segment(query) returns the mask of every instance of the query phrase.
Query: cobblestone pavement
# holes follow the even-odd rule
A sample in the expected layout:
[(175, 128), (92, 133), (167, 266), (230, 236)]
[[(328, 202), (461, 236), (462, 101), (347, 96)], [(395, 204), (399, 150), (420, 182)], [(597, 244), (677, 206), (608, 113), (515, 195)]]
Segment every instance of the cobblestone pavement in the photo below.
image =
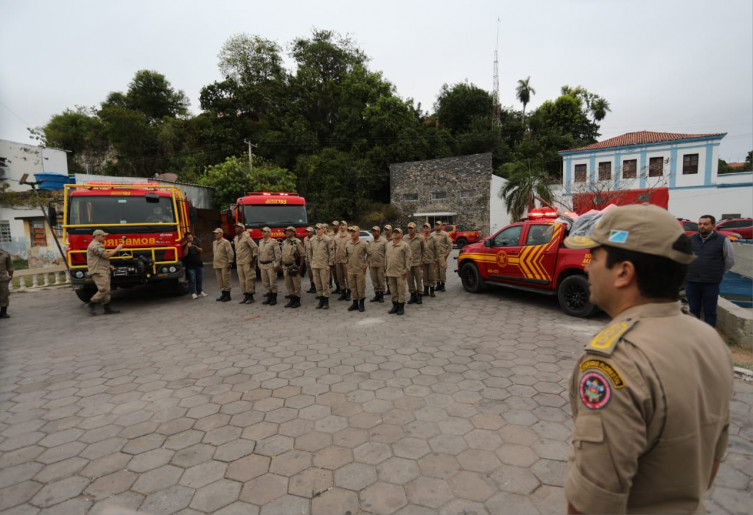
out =
[[(11, 319), (0, 321), (0, 511), (7, 513), (106, 513), (114, 506), (147, 513), (332, 514), (355, 513), (562, 513), (565, 507), (562, 489), (571, 426), (566, 383), (580, 348), (605, 322), (605, 317), (585, 321), (563, 315), (552, 298), (497, 289), (477, 296), (464, 292), (454, 273), (448, 279), (448, 289), (418, 306), (406, 306), (406, 316), (387, 315), (390, 304), (366, 303), (366, 313), (345, 311), (349, 303), (332, 300), (330, 311), (314, 310), (314, 295), (305, 294), (301, 309), (240, 304), (236, 277), (231, 304), (215, 302), (213, 296), (197, 300), (141, 290), (115, 292), (113, 305), (123, 311), (120, 315), (90, 317), (69, 289), (12, 294)], [(737, 513), (753, 511), (753, 385), (737, 382), (729, 455), (705, 504), (711, 513)], [(207, 277), (207, 291), (216, 294), (213, 278)]]

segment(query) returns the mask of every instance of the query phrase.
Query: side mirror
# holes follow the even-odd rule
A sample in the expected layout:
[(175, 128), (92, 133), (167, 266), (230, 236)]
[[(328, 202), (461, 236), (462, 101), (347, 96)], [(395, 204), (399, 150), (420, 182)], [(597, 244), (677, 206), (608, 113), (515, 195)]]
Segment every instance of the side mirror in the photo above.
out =
[(492, 247), (492, 242), (490, 238), (483, 240), (483, 242), (485, 247)]
[(191, 227), (195, 229), (198, 223), (198, 211), (196, 207), (192, 206), (190, 206), (188, 211), (189, 213), (189, 222)]
[(47, 212), (48, 222), (50, 228), (54, 228), (58, 223), (57, 219), (58, 217), (57, 212), (55, 207), (50, 204), (49, 203)]

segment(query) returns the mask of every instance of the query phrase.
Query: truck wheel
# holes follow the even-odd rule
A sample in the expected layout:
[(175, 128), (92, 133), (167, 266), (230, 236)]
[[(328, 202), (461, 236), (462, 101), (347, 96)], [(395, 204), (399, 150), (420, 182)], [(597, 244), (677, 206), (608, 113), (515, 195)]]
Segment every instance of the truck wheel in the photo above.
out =
[(190, 289), (189, 284), (187, 280), (179, 279), (175, 279), (172, 285), (172, 291), (176, 296), (180, 296), (189, 293)]
[(82, 302), (87, 303), (90, 301), (92, 296), (96, 293), (96, 289), (86, 288), (81, 288), (74, 290), (77, 296)]
[(484, 283), (480, 275), (480, 273), (475, 263), (470, 262), (462, 265), (460, 273), (462, 284), (465, 290), (472, 293), (480, 293), (484, 288)]
[(587, 317), (594, 313), (596, 308), (593, 304), (589, 302), (589, 286), (586, 277), (582, 275), (572, 275), (563, 280), (559, 286), (557, 293), (559, 304), (563, 312), (571, 316), (578, 317)]
[(461, 249), (468, 244), (467, 240), (464, 238), (458, 238), (456, 241), (457, 248), (460, 249)]

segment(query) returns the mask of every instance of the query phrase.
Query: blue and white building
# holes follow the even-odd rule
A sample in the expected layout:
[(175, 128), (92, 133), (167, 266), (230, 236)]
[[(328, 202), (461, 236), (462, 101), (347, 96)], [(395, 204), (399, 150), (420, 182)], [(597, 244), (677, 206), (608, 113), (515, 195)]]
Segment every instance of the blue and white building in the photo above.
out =
[(753, 172), (718, 174), (719, 146), (726, 133), (696, 134), (687, 134), (641, 131), (626, 134), (579, 148), (559, 152), (563, 159), (563, 181), (560, 195), (566, 203), (574, 194), (643, 189), (668, 188), (669, 192), (668, 210), (678, 217), (696, 220), (703, 214), (711, 214), (719, 219), (727, 215), (747, 217), (753, 216)]

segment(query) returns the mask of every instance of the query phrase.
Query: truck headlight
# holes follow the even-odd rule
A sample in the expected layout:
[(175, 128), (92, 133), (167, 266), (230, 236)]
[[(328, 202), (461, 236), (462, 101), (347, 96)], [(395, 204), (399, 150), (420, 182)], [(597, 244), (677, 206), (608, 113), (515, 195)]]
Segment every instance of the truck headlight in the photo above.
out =
[(84, 276), (84, 272), (80, 270), (74, 273), (74, 276), (79, 279), (83, 278)]
[(171, 273), (175, 273), (177, 270), (178, 269), (174, 266), (170, 266), (169, 268), (169, 272)]

